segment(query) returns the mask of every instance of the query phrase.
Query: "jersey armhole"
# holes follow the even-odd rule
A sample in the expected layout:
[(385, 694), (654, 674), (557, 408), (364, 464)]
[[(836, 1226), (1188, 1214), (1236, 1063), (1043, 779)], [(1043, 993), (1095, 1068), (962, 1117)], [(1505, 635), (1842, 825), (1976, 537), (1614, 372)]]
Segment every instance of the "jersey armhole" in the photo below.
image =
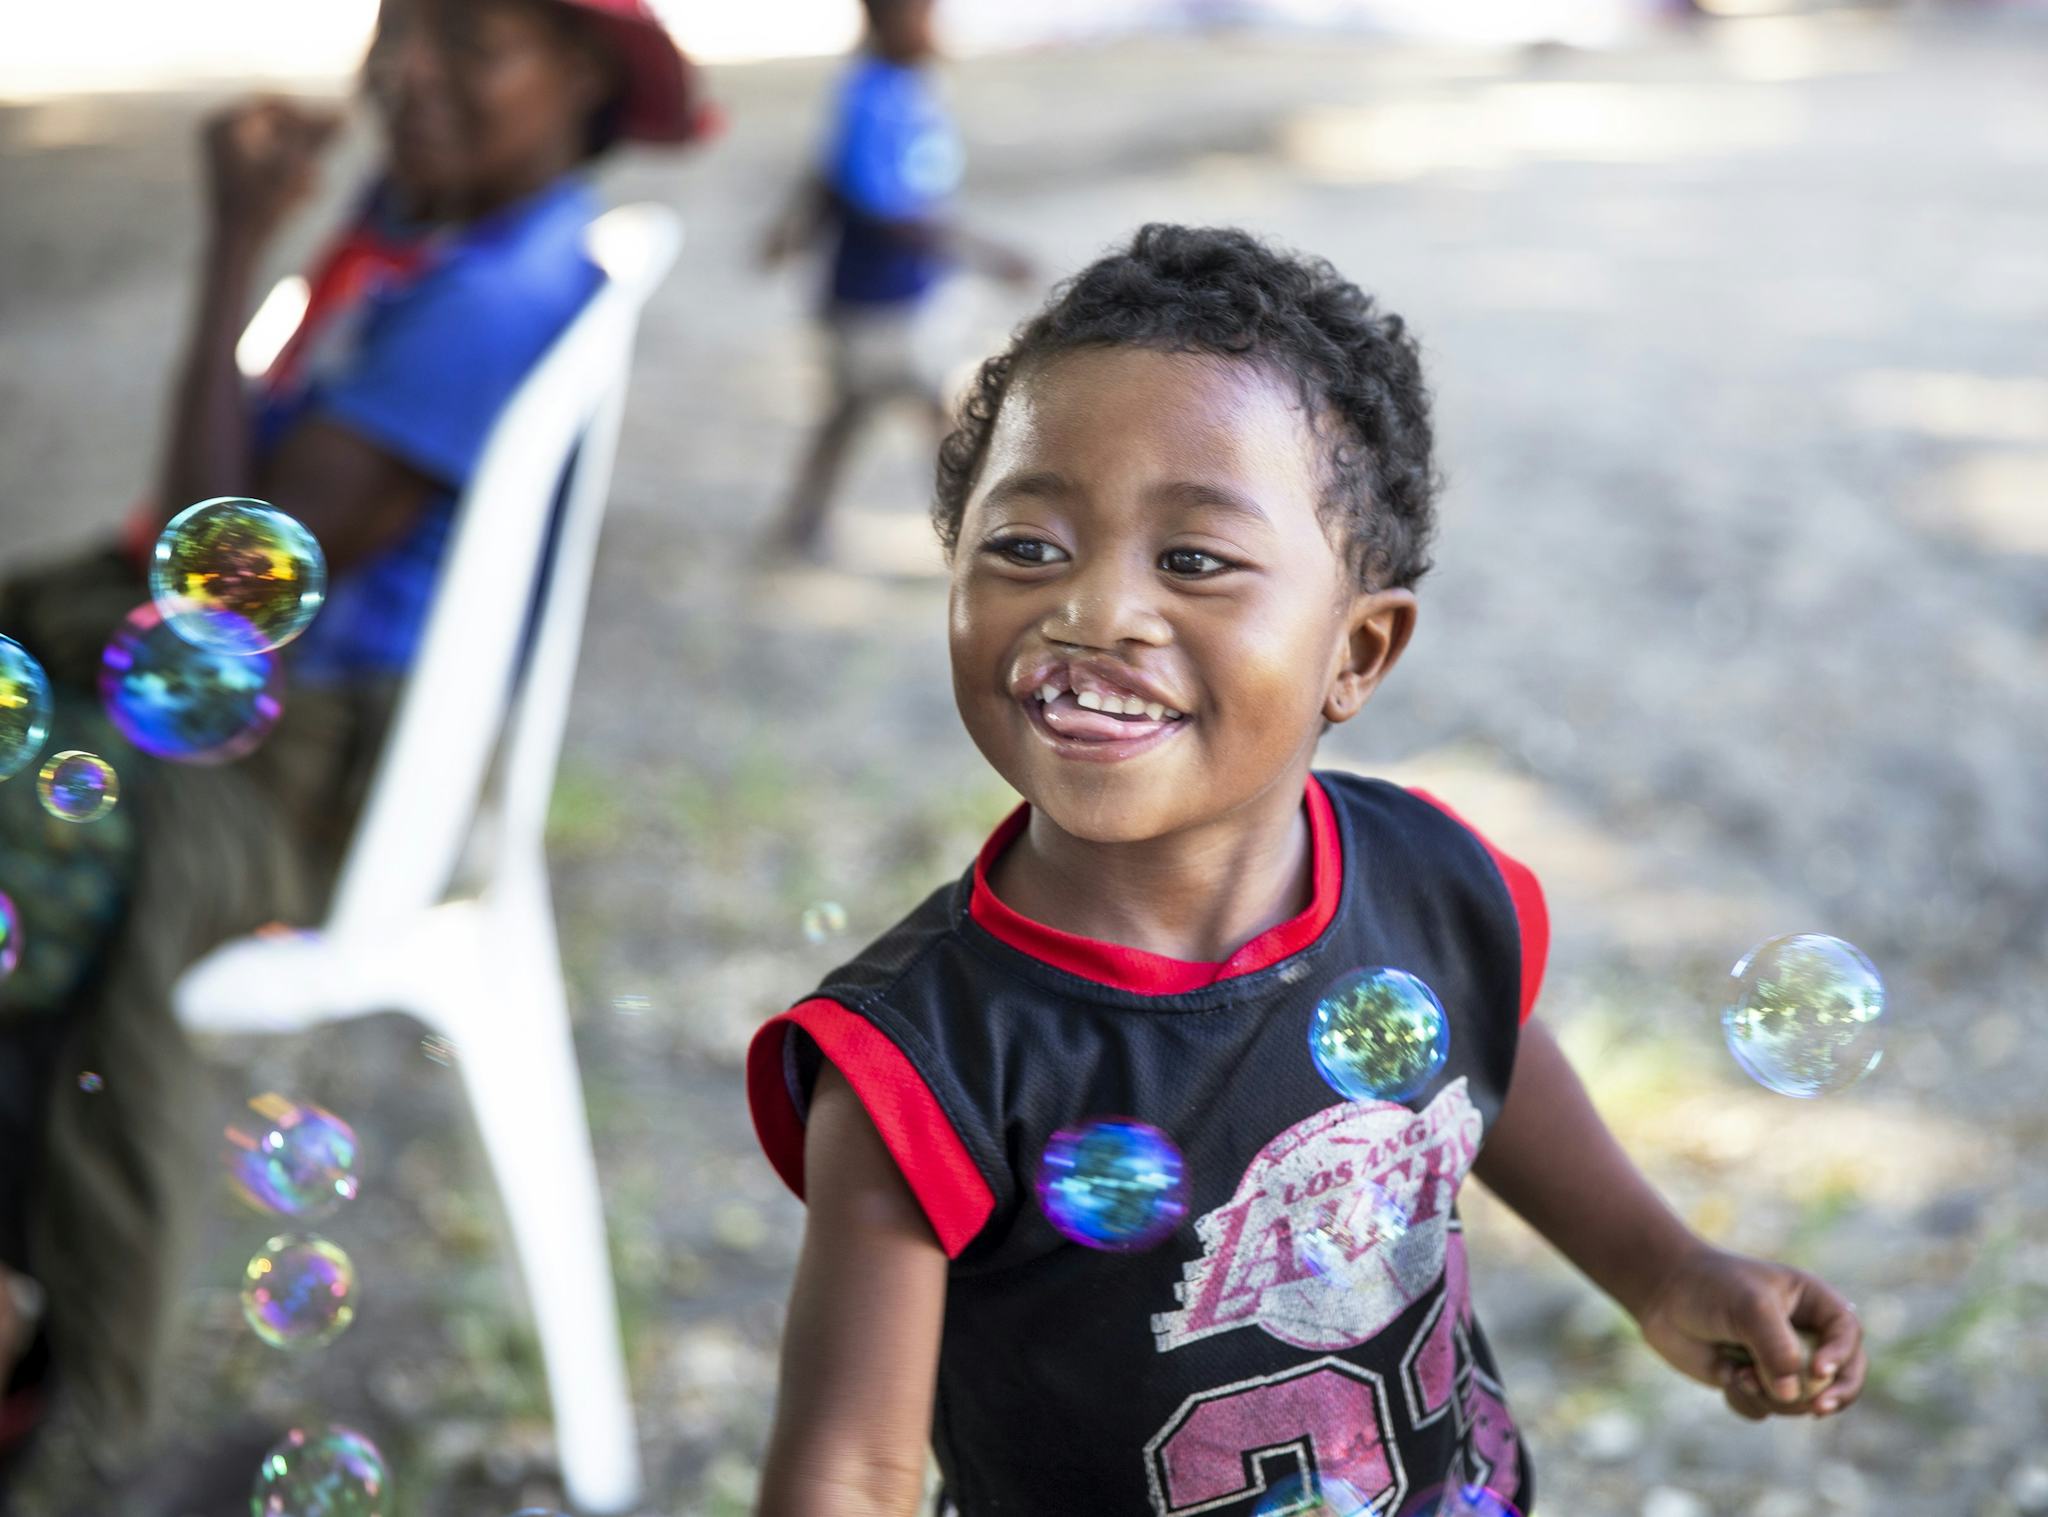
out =
[(833, 999), (813, 998), (766, 1022), (754, 1035), (747, 1054), (748, 1099), (757, 1135), (774, 1169), (800, 1199), (804, 1194), (805, 1089), (793, 1053), (792, 1029), (804, 1032), (851, 1085), (923, 1209), (948, 1257), (955, 1259), (982, 1229), (994, 1208), (994, 1194), (938, 1100), (907, 1057), (879, 1028)]
[(1534, 1009), (1547, 966), (1550, 931), (1546, 900), (1536, 875), (1527, 866), (1502, 851), (1440, 798), (1420, 788), (1410, 788), (1409, 793), (1424, 801), (1466, 829), (1488, 853), (1508, 890), (1516, 919), (1520, 949), (1520, 1001), (1518, 1022), (1526, 1023)]

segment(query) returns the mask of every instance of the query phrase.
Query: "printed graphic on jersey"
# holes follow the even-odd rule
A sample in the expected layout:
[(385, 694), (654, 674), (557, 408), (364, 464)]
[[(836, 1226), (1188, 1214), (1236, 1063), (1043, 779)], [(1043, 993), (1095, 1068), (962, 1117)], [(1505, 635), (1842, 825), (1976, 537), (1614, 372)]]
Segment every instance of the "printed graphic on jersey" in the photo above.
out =
[[(1236, 1327), (1256, 1326), (1285, 1343), (1320, 1351), (1348, 1348), (1369, 1340), (1433, 1285), (1445, 1269), (1447, 1227), (1456, 1192), (1477, 1154), (1484, 1124), (1461, 1077), (1443, 1089), (1421, 1113), (1391, 1102), (1348, 1102), (1325, 1109), (1277, 1136), (1253, 1159), (1230, 1202), (1200, 1218), (1195, 1228), (1205, 1250), (1174, 1288), (1183, 1307), (1153, 1317), (1156, 1346), (1161, 1353)], [(1334, 1282), (1320, 1260), (1305, 1263), (1297, 1234), (1348, 1237)], [(1389, 1233), (1370, 1225), (1371, 1209), (1390, 1194), (1408, 1224)]]
[(1324, 1358), (1278, 1374), (1237, 1382), (1188, 1398), (1145, 1448), (1153, 1509), (1161, 1517), (1187, 1517), (1264, 1494), (1289, 1478), (1338, 1477), (1369, 1498), (1375, 1511), (1392, 1511), (1407, 1488), (1380, 1375), (1336, 1358)]

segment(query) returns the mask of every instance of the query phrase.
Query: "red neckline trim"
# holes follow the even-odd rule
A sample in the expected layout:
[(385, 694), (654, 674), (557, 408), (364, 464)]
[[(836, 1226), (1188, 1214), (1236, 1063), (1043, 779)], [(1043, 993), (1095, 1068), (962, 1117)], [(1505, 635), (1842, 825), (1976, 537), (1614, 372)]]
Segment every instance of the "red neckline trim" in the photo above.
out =
[(1302, 913), (1256, 936), (1221, 962), (1189, 961), (1061, 931), (1020, 914), (997, 898), (988, 884), (988, 869), (1027, 824), (1030, 803), (1022, 802), (991, 833), (975, 860), (969, 906), (971, 918), (994, 936), (1022, 952), (1069, 973), (1119, 989), (1147, 995), (1180, 994), (1268, 967), (1313, 943), (1335, 916), (1342, 890), (1343, 858), (1333, 807), (1319, 780), (1311, 773), (1305, 788), (1312, 847), (1312, 901)]

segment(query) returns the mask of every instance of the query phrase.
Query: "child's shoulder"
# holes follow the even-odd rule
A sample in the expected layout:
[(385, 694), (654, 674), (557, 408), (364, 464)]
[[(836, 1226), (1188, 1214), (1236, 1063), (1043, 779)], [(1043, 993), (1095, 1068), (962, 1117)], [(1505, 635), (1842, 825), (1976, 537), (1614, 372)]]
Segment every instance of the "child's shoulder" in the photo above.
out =
[(1500, 847), (1444, 796), (1425, 788), (1351, 771), (1317, 770), (1315, 776), (1331, 799), (1333, 809), (1344, 815), (1358, 846), (1371, 849), (1393, 846), (1448, 864), (1478, 864), (1483, 879), (1496, 876), (1521, 906), (1525, 897), (1541, 895), (1532, 869)]

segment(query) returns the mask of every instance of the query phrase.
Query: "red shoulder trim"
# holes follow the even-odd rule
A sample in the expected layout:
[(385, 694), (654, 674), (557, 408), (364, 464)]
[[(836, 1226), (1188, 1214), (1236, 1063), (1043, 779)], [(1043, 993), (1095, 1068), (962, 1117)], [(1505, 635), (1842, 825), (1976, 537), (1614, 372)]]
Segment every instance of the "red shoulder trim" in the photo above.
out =
[(1521, 988), (1520, 1021), (1526, 1022), (1532, 1012), (1546, 971), (1550, 931), (1546, 902), (1538, 879), (1529, 868), (1494, 846), (1489, 840), (1441, 799), (1426, 791), (1411, 787), (1410, 793), (1432, 805), (1467, 829), (1485, 848), (1498, 869), (1509, 892), (1516, 915), (1521, 952)]
[(812, 998), (767, 1021), (752, 1038), (747, 1055), (747, 1089), (756, 1134), (773, 1167), (796, 1195), (804, 1195), (804, 1127), (786, 1078), (784, 1048), (789, 1027), (801, 1027), (848, 1080), (922, 1206), (948, 1256), (955, 1257), (978, 1234), (994, 1207), (993, 1193), (929, 1087), (894, 1043), (871, 1023), (830, 998)]
[(975, 862), (969, 909), (974, 920), (991, 934), (1027, 954), (1078, 976), (1139, 994), (1168, 995), (1183, 993), (1268, 967), (1300, 951), (1316, 939), (1334, 917), (1341, 896), (1343, 866), (1342, 849), (1332, 805), (1319, 780), (1311, 774), (1305, 788), (1312, 848), (1312, 899), (1305, 911), (1250, 940), (1223, 962), (1188, 961), (1062, 931), (1021, 915), (998, 899), (988, 885), (988, 869), (1025, 828), (1030, 803), (1022, 803), (991, 833)]

